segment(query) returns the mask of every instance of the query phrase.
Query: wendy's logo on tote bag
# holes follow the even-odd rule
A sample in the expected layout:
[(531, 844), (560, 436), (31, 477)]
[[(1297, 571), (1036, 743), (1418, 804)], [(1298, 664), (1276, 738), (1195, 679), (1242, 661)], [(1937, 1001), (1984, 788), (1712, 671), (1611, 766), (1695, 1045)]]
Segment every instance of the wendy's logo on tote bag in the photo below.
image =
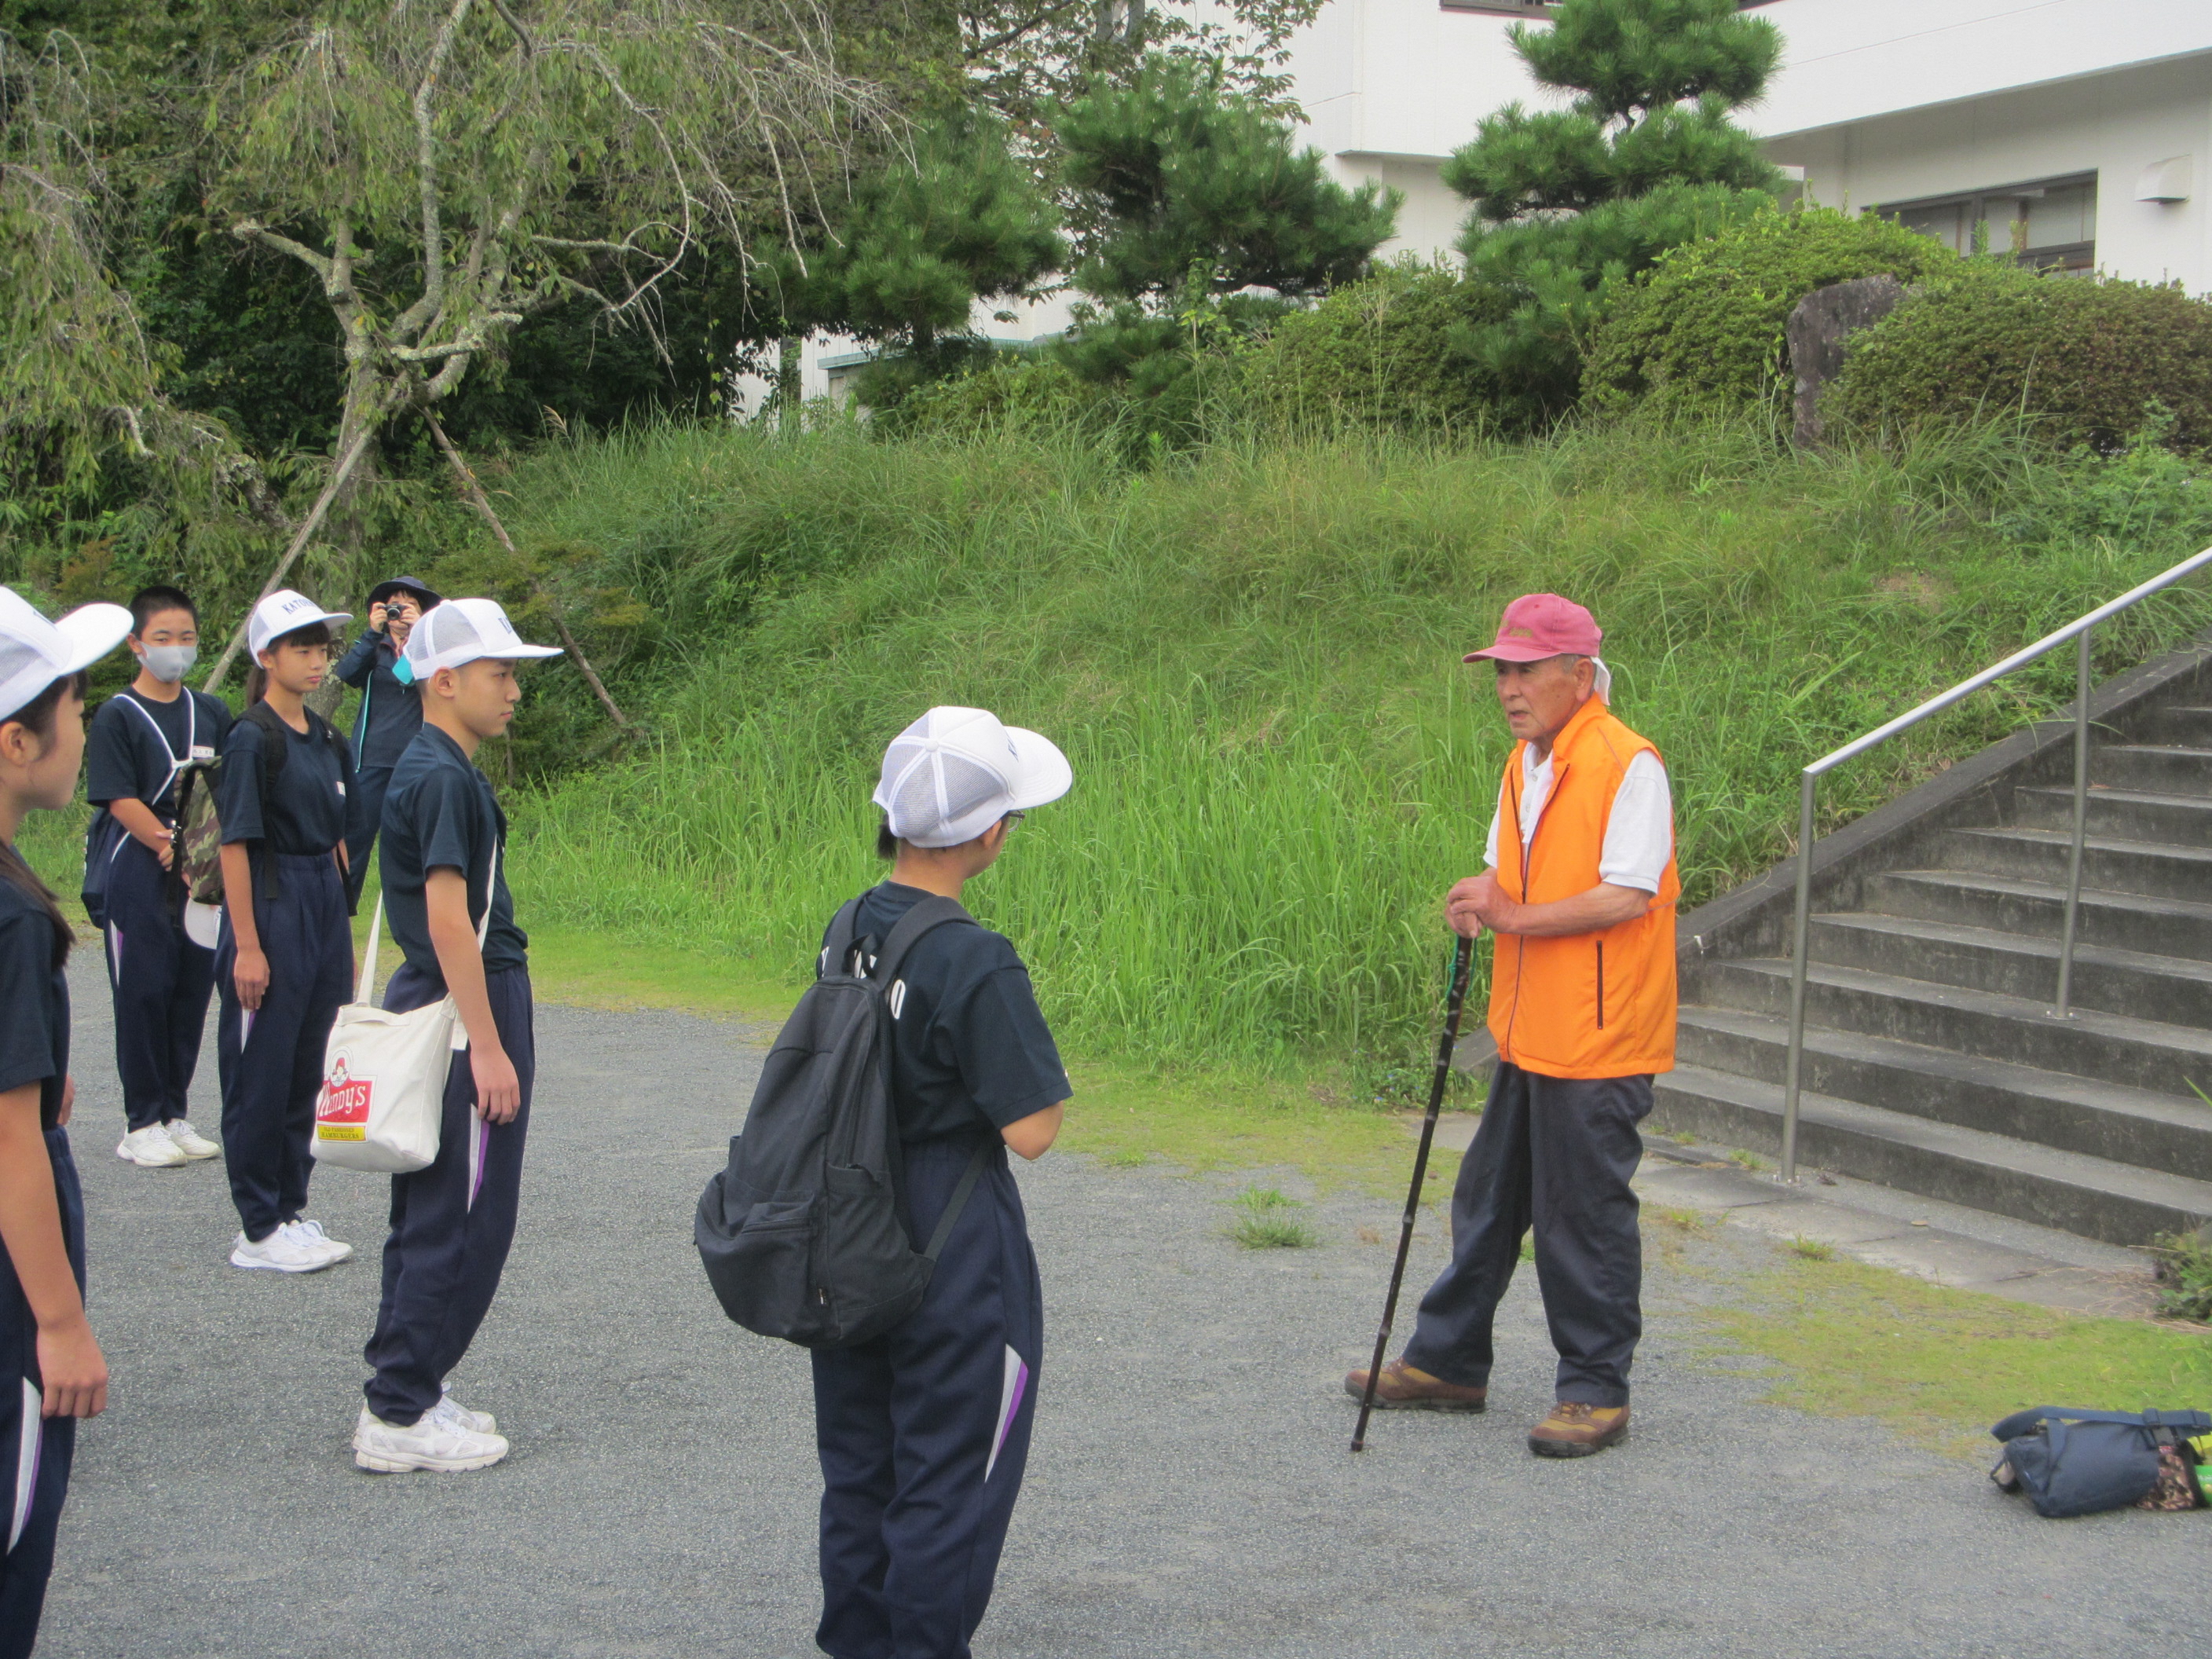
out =
[(322, 1095), (317, 1106), (317, 1139), (331, 1140), (360, 1140), (365, 1138), (374, 1083), (368, 1078), (356, 1079), (350, 1075), (348, 1055), (342, 1053), (332, 1056)]

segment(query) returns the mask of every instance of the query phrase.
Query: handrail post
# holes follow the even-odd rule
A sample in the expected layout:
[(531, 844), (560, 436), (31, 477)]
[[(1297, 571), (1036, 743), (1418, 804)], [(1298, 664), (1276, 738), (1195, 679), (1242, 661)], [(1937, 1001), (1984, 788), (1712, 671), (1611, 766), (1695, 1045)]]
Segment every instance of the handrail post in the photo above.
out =
[(1817, 775), (1808, 768), (1802, 776), (1798, 866), (1796, 876), (1792, 979), (1782, 1144), (1782, 1181), (1793, 1185), (1796, 1179), (1796, 1150), (1808, 981), (1812, 858)]
[(2069, 1016), (2072, 965), (2076, 939), (2086, 833), (2086, 815), (2089, 765), (2089, 710), (2091, 687), (2093, 628), (2084, 628), (2078, 639), (2073, 811), (2068, 883), (2058, 970), (2056, 1012), (2060, 1018)]

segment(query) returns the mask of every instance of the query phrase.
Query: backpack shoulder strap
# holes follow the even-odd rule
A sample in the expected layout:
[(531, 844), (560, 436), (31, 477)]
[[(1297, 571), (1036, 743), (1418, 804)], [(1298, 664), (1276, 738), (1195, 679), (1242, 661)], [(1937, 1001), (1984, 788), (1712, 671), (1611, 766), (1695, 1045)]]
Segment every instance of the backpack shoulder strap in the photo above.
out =
[(240, 718), (260, 729), (265, 739), (262, 746), (264, 779), (271, 787), (283, 771), (290, 729), (266, 701), (252, 703)]
[(817, 979), (826, 976), (835, 969), (840, 971), (856, 942), (855, 933), (857, 912), (862, 899), (855, 897), (841, 908), (833, 919), (825, 934), (825, 945), (817, 961)]
[(895, 981), (907, 955), (923, 936), (945, 924), (957, 923), (980, 926), (958, 902), (934, 895), (913, 905), (893, 927), (878, 955), (870, 976), (887, 986)]
[(987, 1168), (992, 1152), (992, 1142), (978, 1143), (922, 1254), (933, 1264), (938, 1260), (975, 1185)]

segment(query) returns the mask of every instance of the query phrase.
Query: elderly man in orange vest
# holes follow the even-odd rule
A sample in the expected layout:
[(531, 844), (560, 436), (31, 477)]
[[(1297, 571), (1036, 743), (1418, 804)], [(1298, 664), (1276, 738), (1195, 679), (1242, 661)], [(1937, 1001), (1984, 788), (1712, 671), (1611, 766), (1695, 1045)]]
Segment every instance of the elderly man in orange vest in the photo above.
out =
[[(1587, 609), (1553, 594), (1529, 594), (1507, 607), (1494, 644), (1466, 658), (1494, 662), (1498, 698), (1514, 738), (1481, 874), (1458, 882), (1447, 896), (1447, 921), (1462, 936), (1495, 935), (1489, 1022), (1499, 1054), (1478, 1133), (1462, 1165), (1452, 1202), (1453, 1261), (1424, 1297), (1413, 1339), (1377, 1381), (1378, 1405), (1482, 1412), (1492, 1361), (1492, 1317), (1533, 1228), (1536, 1270), (1558, 1360), (1555, 1407), (1529, 1434), (1531, 1450), (1547, 1456), (1583, 1456), (1626, 1440), (1629, 1424), (1628, 1373), (1641, 1329), (1638, 1203), (1629, 1184), (1643, 1152), (1638, 1125), (1652, 1107), (1652, 1074), (1673, 1069), (1676, 1015), (1674, 920), (1678, 888), (1668, 781), (1656, 749), (1610, 713), (1610, 675), (1598, 655), (1602, 634)], [(1367, 1383), (1364, 1369), (1346, 1379), (1354, 1395)]]

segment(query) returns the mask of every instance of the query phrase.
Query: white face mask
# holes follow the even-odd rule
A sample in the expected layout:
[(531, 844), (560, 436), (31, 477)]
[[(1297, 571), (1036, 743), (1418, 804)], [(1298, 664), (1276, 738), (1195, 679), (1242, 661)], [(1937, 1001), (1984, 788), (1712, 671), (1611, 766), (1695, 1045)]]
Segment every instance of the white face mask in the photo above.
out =
[(177, 684), (197, 662), (197, 646), (165, 645), (144, 647), (139, 654), (143, 666), (160, 682), (170, 684)]

